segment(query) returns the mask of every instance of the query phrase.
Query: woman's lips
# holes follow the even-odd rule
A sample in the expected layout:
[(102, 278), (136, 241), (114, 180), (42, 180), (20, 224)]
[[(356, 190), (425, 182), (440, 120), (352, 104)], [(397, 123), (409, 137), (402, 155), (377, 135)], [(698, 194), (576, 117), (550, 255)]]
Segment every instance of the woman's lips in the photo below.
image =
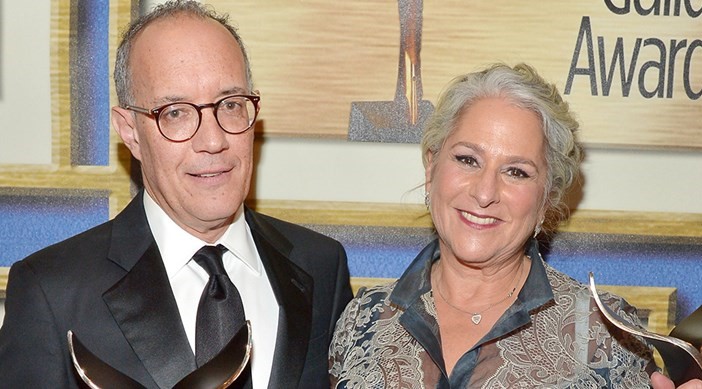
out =
[(471, 223), (479, 225), (491, 225), (497, 223), (498, 219), (491, 217), (480, 216), (464, 211), (460, 211), (461, 216), (466, 220)]

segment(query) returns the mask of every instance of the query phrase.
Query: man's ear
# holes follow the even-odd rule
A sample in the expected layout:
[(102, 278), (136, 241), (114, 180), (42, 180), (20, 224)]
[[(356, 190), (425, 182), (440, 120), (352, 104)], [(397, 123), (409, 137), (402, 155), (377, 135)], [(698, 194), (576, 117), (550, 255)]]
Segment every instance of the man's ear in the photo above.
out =
[(136, 127), (136, 121), (133, 112), (123, 108), (116, 106), (112, 108), (111, 121), (116, 131), (135, 159), (141, 161), (141, 155), (139, 137)]

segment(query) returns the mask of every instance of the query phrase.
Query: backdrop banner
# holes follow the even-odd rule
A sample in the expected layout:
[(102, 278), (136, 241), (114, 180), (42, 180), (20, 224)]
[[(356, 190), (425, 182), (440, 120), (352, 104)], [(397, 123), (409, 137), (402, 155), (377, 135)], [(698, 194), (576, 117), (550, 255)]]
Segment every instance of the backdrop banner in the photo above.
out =
[[(362, 0), (343, 2), (324, 0), (298, 2), (244, 0), (235, 2), (213, 0), (212, 4), (219, 10), (227, 11), (241, 29), (251, 57), (255, 80), (263, 98), (261, 116), (265, 134), (347, 137), (352, 106), (360, 102), (388, 102), (389, 118), (397, 120), (396, 91), (412, 89), (400, 77), (410, 64), (417, 63), (421, 51), (421, 88), (413, 100), (423, 99), (435, 103), (441, 89), (456, 75), (480, 69), (493, 62), (530, 63), (546, 78), (555, 83), (581, 119), (583, 142), (602, 146), (702, 148), (702, 125), (699, 100), (702, 95), (702, 41), (699, 36), (702, 2), (689, 0), (586, 0), (575, 2), (556, 0), (532, 2), (492, 1), (408, 0), (392, 1)], [(419, 32), (401, 24), (409, 18), (400, 14), (403, 9), (421, 9)], [(404, 51), (409, 37), (422, 46)], [(397, 56), (403, 52), (417, 55), (404, 61)]]

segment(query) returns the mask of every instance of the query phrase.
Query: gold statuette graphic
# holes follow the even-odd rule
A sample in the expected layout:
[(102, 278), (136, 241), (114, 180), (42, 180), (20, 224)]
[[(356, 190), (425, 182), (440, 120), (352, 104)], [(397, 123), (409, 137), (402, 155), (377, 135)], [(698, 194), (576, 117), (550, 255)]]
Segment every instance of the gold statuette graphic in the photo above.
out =
[(398, 0), (400, 23), (400, 49), (396, 93), (393, 101), (382, 101), (352, 102), (350, 116), (348, 139), (354, 141), (405, 143), (419, 143), (422, 135), (423, 125), (434, 109), (432, 103), (422, 99), (421, 64), (420, 58), (422, 25), (422, 14), (423, 4), (422, 0)]

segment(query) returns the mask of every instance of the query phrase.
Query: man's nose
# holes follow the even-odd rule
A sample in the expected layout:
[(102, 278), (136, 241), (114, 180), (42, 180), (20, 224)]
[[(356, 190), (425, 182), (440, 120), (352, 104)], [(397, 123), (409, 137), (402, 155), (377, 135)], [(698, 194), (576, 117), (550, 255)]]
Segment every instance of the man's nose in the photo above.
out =
[(223, 129), (218, 122), (215, 115), (214, 107), (206, 107), (201, 109), (201, 118), (200, 127), (192, 139), (193, 147), (196, 151), (203, 151), (211, 153), (215, 153), (225, 149), (228, 145), (225, 131)]

